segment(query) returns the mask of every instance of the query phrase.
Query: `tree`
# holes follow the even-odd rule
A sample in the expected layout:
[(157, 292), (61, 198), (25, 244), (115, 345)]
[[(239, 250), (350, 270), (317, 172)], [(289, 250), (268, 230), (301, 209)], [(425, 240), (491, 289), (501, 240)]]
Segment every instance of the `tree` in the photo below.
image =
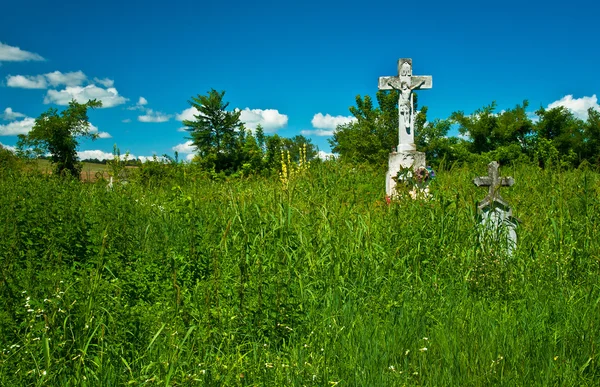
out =
[[(524, 101), (522, 105), (517, 104), (513, 109), (504, 110), (499, 113), (495, 113), (496, 103), (494, 102), (468, 115), (461, 111), (452, 113), (450, 120), (459, 125), (458, 130), (460, 134), (469, 139), (465, 144), (461, 144), (461, 150), (454, 146), (453, 148), (459, 150), (460, 155), (459, 159), (473, 155), (482, 155), (491, 157), (503, 163), (514, 161), (524, 156), (529, 149), (529, 139), (533, 132), (533, 125), (526, 111), (529, 102)], [(463, 152), (466, 148), (467, 153)]]
[(372, 164), (384, 164), (390, 151), (398, 144), (398, 93), (395, 89), (391, 91), (379, 91), (376, 95), (379, 107), (374, 109), (372, 100), (368, 95), (362, 98), (359, 94), (356, 98), (356, 106), (352, 106), (349, 110), (357, 120), (352, 122), (338, 126), (329, 142), (334, 153), (338, 153), (341, 159), (353, 162), (366, 162)]
[(574, 116), (572, 112), (563, 106), (559, 106), (548, 110), (541, 108), (534, 113), (540, 118), (535, 127), (536, 134), (535, 147), (535, 153), (543, 156), (535, 156), (542, 167), (546, 161), (542, 158), (546, 153), (550, 154), (554, 153), (553, 147), (556, 151), (559, 158), (563, 165), (576, 166), (580, 162), (585, 151), (584, 144), (584, 122)]
[(600, 112), (592, 108), (588, 108), (588, 118), (584, 127), (585, 141), (584, 147), (585, 157), (590, 163), (596, 164), (600, 164)]
[(76, 150), (78, 143), (77, 137), (89, 137), (93, 139), (97, 138), (97, 134), (90, 133), (90, 126), (87, 113), (88, 108), (95, 108), (103, 106), (101, 102), (94, 99), (84, 104), (80, 104), (73, 100), (69, 103), (69, 107), (58, 114), (57, 109), (51, 108), (36, 119), (34, 127), (27, 135), (19, 135), (18, 147), (21, 151), (27, 147), (32, 147), (36, 154), (51, 153), (51, 161), (55, 167), (55, 173), (60, 175), (67, 171), (73, 176), (79, 178), (81, 169)]
[(222, 102), (226, 91), (218, 92), (212, 88), (207, 95), (198, 95), (187, 102), (200, 113), (194, 116), (196, 120), (184, 120), (183, 123), (191, 134), (190, 139), (197, 148), (201, 163), (208, 169), (213, 169), (217, 172), (225, 171), (231, 173), (238, 169), (236, 151), (240, 143), (240, 136), (244, 136), (243, 125), (239, 118), (242, 111), (226, 112), (229, 103)]

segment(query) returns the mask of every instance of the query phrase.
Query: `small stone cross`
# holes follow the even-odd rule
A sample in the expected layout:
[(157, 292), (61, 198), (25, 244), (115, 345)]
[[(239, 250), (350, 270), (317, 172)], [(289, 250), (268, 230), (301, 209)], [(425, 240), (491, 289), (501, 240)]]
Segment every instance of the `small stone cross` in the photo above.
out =
[(494, 161), (488, 164), (488, 176), (474, 178), (473, 182), (478, 186), (488, 186), (490, 190), (488, 194), (479, 205), (478, 208), (481, 210), (495, 202), (499, 203), (508, 208), (508, 204), (503, 199), (498, 191), (501, 186), (512, 186), (515, 180), (511, 177), (499, 177), (499, 172), (498, 170), (499, 166), (498, 162)]

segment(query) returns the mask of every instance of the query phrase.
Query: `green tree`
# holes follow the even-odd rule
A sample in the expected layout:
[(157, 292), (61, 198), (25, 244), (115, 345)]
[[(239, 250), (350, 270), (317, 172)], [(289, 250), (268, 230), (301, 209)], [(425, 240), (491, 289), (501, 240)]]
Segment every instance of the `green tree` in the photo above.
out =
[(197, 149), (201, 164), (208, 169), (213, 169), (217, 172), (224, 171), (228, 173), (233, 173), (240, 167), (236, 153), (239, 148), (240, 140), (244, 135), (243, 125), (239, 118), (241, 111), (225, 111), (230, 104), (223, 102), (225, 91), (218, 92), (212, 88), (207, 95), (198, 95), (187, 102), (200, 113), (194, 116), (196, 120), (184, 120), (183, 123), (191, 134), (190, 138)]
[(334, 153), (338, 153), (341, 159), (353, 162), (365, 162), (378, 165), (384, 164), (389, 154), (395, 147), (398, 141), (398, 91), (379, 91), (376, 95), (379, 107), (375, 108), (371, 99), (368, 95), (362, 98), (359, 94), (356, 98), (356, 105), (349, 108), (356, 121), (338, 126), (329, 142)]
[(585, 140), (584, 149), (584, 157), (591, 163), (599, 165), (600, 163), (600, 112), (589, 107), (588, 112), (588, 118), (585, 124), (584, 129)]
[(73, 100), (69, 103), (69, 107), (59, 114), (56, 108), (50, 108), (35, 120), (35, 125), (27, 135), (19, 135), (18, 147), (22, 152), (25, 147), (32, 147), (37, 154), (49, 152), (51, 156), (50, 160), (55, 165), (55, 173), (60, 175), (67, 171), (73, 176), (79, 178), (81, 167), (77, 155), (78, 137), (84, 137), (97, 138), (97, 134), (90, 133), (90, 126), (87, 113), (88, 108), (102, 107), (101, 101), (91, 100), (82, 105)]
[[(577, 166), (582, 159), (582, 157), (585, 152), (585, 141), (584, 122), (573, 115), (573, 113), (563, 106), (559, 106), (548, 110), (541, 108), (535, 114), (540, 118), (535, 126), (536, 138), (535, 143), (536, 153), (541, 155), (554, 153), (550, 148), (556, 149), (559, 160), (566, 166)], [(538, 157), (538, 161), (542, 166), (547, 161)]]
[(513, 109), (504, 110), (499, 113), (495, 112), (497, 106), (495, 101), (467, 116), (463, 111), (453, 112), (449, 120), (459, 125), (458, 129), (459, 133), (468, 139), (466, 143), (462, 145), (460, 150), (461, 158), (467, 157), (465, 161), (471, 158), (463, 152), (465, 144), (467, 152), (473, 155), (482, 155), (497, 159), (502, 163), (510, 162), (523, 157), (528, 151), (528, 140), (533, 132), (533, 125), (527, 114), (528, 101), (524, 101), (522, 105), (517, 104)]

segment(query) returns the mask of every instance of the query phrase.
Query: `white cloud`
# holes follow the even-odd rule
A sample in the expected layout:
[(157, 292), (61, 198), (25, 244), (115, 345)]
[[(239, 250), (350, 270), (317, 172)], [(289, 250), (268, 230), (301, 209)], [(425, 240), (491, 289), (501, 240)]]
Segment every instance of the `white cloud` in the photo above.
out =
[(35, 124), (35, 119), (29, 117), (19, 121), (11, 122), (5, 125), (0, 125), (0, 136), (7, 136), (23, 134), (27, 134), (32, 129)]
[(131, 106), (126, 109), (129, 110), (137, 110), (144, 111), (147, 109), (143, 106), (147, 105), (148, 101), (143, 97), (139, 97), (139, 99), (135, 106)]
[(130, 123), (131, 121), (131, 119), (125, 119), (121, 121), (124, 123)]
[(120, 96), (115, 88), (109, 88), (105, 89), (98, 87), (95, 85), (90, 85), (83, 87), (78, 86), (72, 87), (67, 87), (63, 90), (48, 90), (44, 100), (45, 104), (53, 103), (65, 106), (74, 98), (79, 103), (85, 103), (91, 99), (96, 99), (102, 102), (102, 107), (107, 108), (116, 106), (125, 103), (129, 99)]
[(44, 74), (51, 86), (57, 86), (61, 85), (70, 86), (79, 86), (84, 83), (87, 79), (86, 75), (81, 71), (73, 72), (63, 73), (59, 71), (53, 71), (55, 72)]
[(197, 154), (192, 154), (194, 153), (186, 155), (186, 160), (192, 162), (190, 161), (194, 161), (193, 160), (196, 155)]
[(4, 120), (16, 120), (14, 119), (25, 117), (25, 115), (21, 113), (15, 112), (9, 107), (7, 107), (4, 111), (3, 116), (2, 116)]
[(332, 116), (329, 114), (324, 115), (321, 113), (316, 113), (311, 122), (314, 128), (320, 129), (324, 129), (335, 130), (338, 125), (341, 125), (356, 121), (357, 119), (352, 116)]
[(320, 150), (317, 154), (317, 157), (323, 160), (327, 160), (336, 158), (336, 155), (332, 153), (328, 153), (324, 151)]
[(138, 121), (148, 123), (160, 123), (169, 121), (169, 120), (171, 116), (160, 112), (155, 112), (151, 109), (147, 109), (146, 114), (141, 116), (138, 116)]
[(0, 42), (0, 62), (5, 61), (44, 61), (45, 59), (41, 56), (35, 53), (30, 52), (22, 50), (18, 47), (14, 47)]
[[(90, 159), (107, 160), (111, 160), (115, 157), (112, 152), (106, 152), (99, 150), (86, 150), (78, 152), (78, 156), (81, 160)], [(143, 162), (150, 161), (154, 161), (154, 156), (137, 156), (130, 153), (128, 157), (129, 160), (134, 160), (138, 159)], [(157, 161), (163, 162), (167, 160), (163, 156), (159, 156), (161, 157), (157, 157)], [(121, 157), (123, 157), (125, 153), (121, 153)]]
[(195, 107), (191, 107), (189, 108), (184, 110), (180, 113), (176, 115), (176, 120), (181, 121), (187, 120), (191, 120), (192, 121), (196, 119), (195, 116), (200, 114), (200, 113)]
[(189, 154), (196, 152), (196, 145), (195, 147), (190, 139), (189, 141), (185, 142), (186, 143), (175, 145), (177, 146), (172, 147), (172, 150), (178, 152), (178, 153)]
[[(288, 121), (288, 116), (280, 113), (275, 109), (254, 109), (246, 108), (241, 110), (240, 119), (245, 125), (248, 128), (252, 130), (256, 129), (257, 125), (260, 124), (266, 133), (272, 133), (287, 125)], [(191, 107), (184, 110), (180, 113), (176, 115), (176, 120), (181, 121), (188, 120), (192, 121), (196, 120), (196, 116), (200, 115), (200, 113), (195, 107)]]
[(85, 151), (81, 151), (77, 152), (78, 156), (80, 160), (90, 159), (107, 160), (112, 160), (114, 156), (113, 153), (101, 151), (102, 150), (83, 150)]
[(47, 88), (47, 84), (46, 79), (43, 75), (31, 76), (16, 75), (16, 76), (9, 75), (6, 79), (7, 79), (7, 86), (9, 87), (31, 89), (43, 89)]
[(95, 82), (102, 85), (107, 88), (115, 86), (114, 85), (114, 80), (112, 80), (108, 78), (101, 79), (99, 78), (94, 78), (94, 82)]
[(187, 131), (186, 128), (187, 127), (181, 127), (176, 130), (179, 132), (185, 132)]
[(596, 94), (595, 94), (590, 97), (585, 96), (581, 98), (573, 98), (573, 95), (567, 95), (557, 101), (553, 102), (548, 105), (548, 110), (560, 106), (562, 106), (568, 109), (577, 117), (586, 121), (588, 117), (588, 109), (592, 108), (595, 110), (600, 111), (600, 104), (599, 106)]
[(334, 130), (315, 129), (317, 130), (303, 130), (302, 129), (301, 134), (305, 136), (331, 136), (334, 134)]
[(17, 148), (13, 146), (6, 145), (0, 142), (0, 146), (14, 153), (17, 151)]
[(98, 136), (98, 138), (103, 138), (101, 139), (108, 138), (112, 138), (112, 137), (109, 133), (105, 132), (99, 132), (98, 128), (94, 125), (90, 123), (89, 128), (89, 132), (93, 134), (97, 134)]
[(62, 73), (58, 70), (53, 72), (42, 75), (29, 76), (25, 75), (7, 76), (7, 86), (10, 87), (32, 89), (46, 89), (49, 85), (54, 86), (64, 85), (67, 86), (79, 86), (85, 82), (87, 78), (85, 74), (80, 71), (74, 72)]
[(252, 109), (246, 108), (241, 111), (240, 119), (248, 129), (254, 130), (260, 124), (266, 133), (270, 133), (275, 132), (279, 129), (287, 125), (288, 121), (288, 116), (280, 113), (275, 109)]

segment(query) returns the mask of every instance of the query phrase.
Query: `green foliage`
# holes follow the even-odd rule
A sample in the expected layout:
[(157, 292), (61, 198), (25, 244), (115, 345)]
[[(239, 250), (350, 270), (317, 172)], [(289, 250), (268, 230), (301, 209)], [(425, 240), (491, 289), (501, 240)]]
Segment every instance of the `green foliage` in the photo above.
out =
[(96, 135), (91, 133), (87, 112), (88, 108), (102, 107), (101, 101), (91, 100), (84, 104), (80, 104), (74, 100), (69, 103), (69, 107), (58, 114), (57, 109), (51, 108), (36, 119), (34, 127), (27, 135), (19, 135), (18, 147), (23, 151), (26, 147), (33, 147), (33, 151), (39, 155), (50, 152), (51, 160), (55, 167), (55, 173), (59, 175), (68, 174), (79, 179), (81, 167), (77, 157), (78, 138), (87, 136), (95, 139)]
[(222, 100), (226, 91), (218, 92), (212, 88), (207, 95), (198, 95), (187, 102), (200, 113), (195, 116), (195, 120), (184, 120), (183, 123), (191, 134), (190, 138), (197, 149), (200, 161), (206, 169), (213, 169), (217, 172), (225, 171), (230, 173), (237, 170), (236, 153), (240, 137), (244, 135), (243, 125), (239, 118), (242, 111), (225, 111), (229, 104)]
[(342, 160), (357, 163), (365, 162), (374, 165), (379, 165), (386, 162), (389, 152), (396, 147), (398, 140), (398, 93), (395, 89), (391, 91), (377, 91), (377, 99), (379, 107), (375, 108), (371, 99), (368, 95), (363, 98), (356, 95), (356, 106), (350, 107), (350, 111), (357, 121), (339, 125), (329, 141), (333, 152), (339, 154)]
[(597, 351), (600, 334), (600, 264), (600, 174), (588, 169), (567, 170), (520, 165), (502, 171), (515, 177), (516, 184), (501, 193), (521, 220), (518, 245), (512, 257), (493, 253), (477, 239), (475, 202), (487, 193), (471, 184), (474, 176), (486, 175), (485, 165), (438, 170), (429, 201), (403, 200), (387, 205), (383, 198), (383, 176), (373, 167), (329, 161), (315, 164), (283, 193), (278, 178), (230, 179), (220, 182), (195, 172), (197, 165), (162, 164), (181, 172), (181, 180), (156, 178), (152, 185), (133, 179), (130, 184), (108, 191), (104, 184), (88, 184), (33, 175), (14, 175), (0, 177), (0, 330), (0, 385), (14, 386), (27, 385), (334, 385), (595, 385), (600, 376)]
[(7, 149), (0, 145), (0, 175), (8, 174), (11, 173), (16, 172), (19, 167), (20, 167), (20, 163), (18, 158), (11, 150)]

